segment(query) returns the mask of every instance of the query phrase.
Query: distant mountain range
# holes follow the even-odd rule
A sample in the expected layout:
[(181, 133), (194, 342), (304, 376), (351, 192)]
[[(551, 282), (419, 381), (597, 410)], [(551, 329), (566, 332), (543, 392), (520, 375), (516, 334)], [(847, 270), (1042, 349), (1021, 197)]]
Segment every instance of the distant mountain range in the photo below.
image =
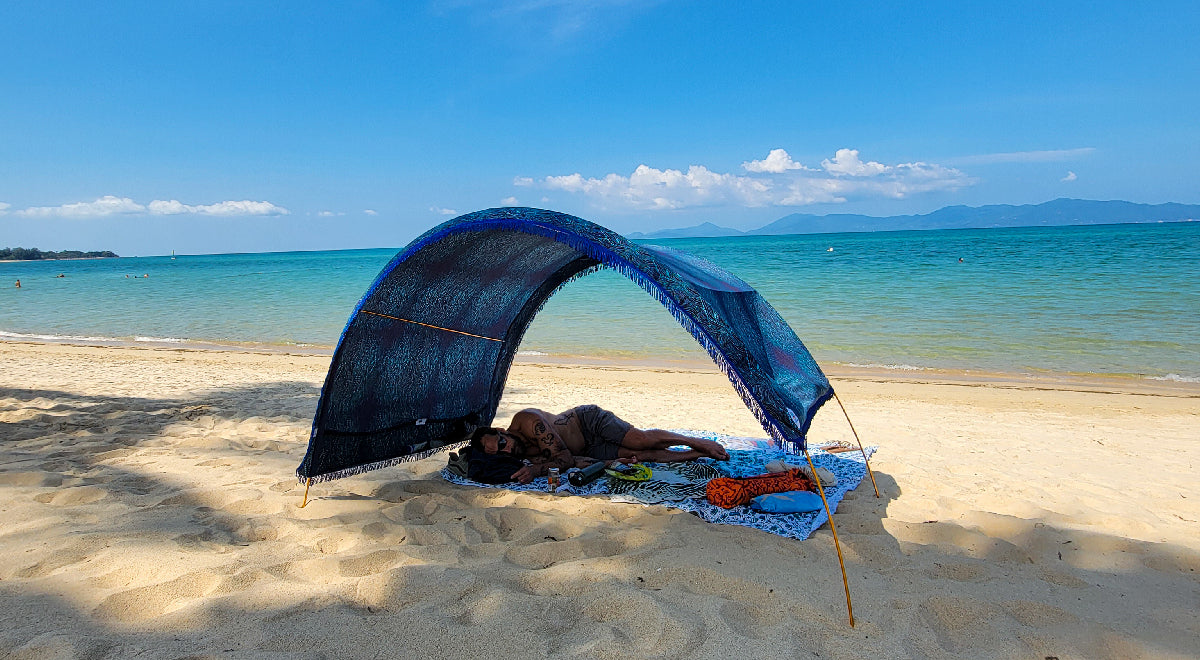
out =
[(796, 213), (785, 216), (760, 228), (744, 232), (707, 222), (692, 227), (661, 230), (647, 233), (635, 232), (628, 234), (629, 239), (712, 237), (882, 231), (1108, 224), (1187, 221), (1200, 219), (1200, 206), (1171, 203), (1153, 205), (1119, 201), (1099, 201), (1062, 198), (1036, 205), (988, 205), (977, 207), (951, 206), (923, 215), (904, 215), (881, 217), (852, 214), (813, 215)]

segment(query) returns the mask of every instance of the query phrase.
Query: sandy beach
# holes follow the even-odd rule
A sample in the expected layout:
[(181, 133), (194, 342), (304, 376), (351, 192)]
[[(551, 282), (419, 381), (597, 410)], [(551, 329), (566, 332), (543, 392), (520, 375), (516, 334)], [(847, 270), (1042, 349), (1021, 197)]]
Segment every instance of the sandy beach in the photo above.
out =
[[(865, 482), (844, 500), (834, 518), (844, 551), (858, 626), (849, 627), (833, 538), (827, 525), (803, 543), (740, 527), (707, 524), (686, 513), (604, 500), (460, 488), (438, 477), (446, 455), (314, 486), (306, 508), (294, 472), (306, 448), (311, 417), (329, 359), (326, 355), (0, 342), (0, 658), (374, 658), (640, 657), (969, 658), (1200, 658), (1200, 386), (864, 372), (830, 373), (864, 442), (880, 447), (872, 462), (882, 498)], [(559, 410), (582, 403), (600, 403), (638, 426), (697, 429), (760, 437), (764, 434), (719, 371), (666, 365), (570, 364), (546, 360), (514, 365), (497, 424), (527, 405)], [(815, 443), (854, 439), (834, 404), (819, 412), (811, 436)]]

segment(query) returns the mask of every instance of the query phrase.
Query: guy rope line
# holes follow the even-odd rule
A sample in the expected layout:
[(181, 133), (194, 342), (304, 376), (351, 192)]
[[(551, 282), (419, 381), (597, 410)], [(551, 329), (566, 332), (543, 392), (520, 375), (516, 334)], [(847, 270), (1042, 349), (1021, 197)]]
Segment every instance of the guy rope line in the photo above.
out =
[(435, 325), (424, 323), (390, 315), (365, 310), (361, 310), (361, 313), (368, 314), (421, 326), (445, 331), (496, 342), (502, 342), (505, 340), (470, 333)]
[(852, 423), (844, 406), (838, 397), (835, 390), (834, 396), (842, 410), (849, 425), (854, 435), (862, 453), (867, 470), (873, 485), (876, 498), (880, 497), (876, 481), (863, 445)]
[(831, 510), (827, 501), (822, 483), (807, 449), (805, 449), (804, 454), (810, 466), (810, 470), (818, 488), (818, 492), (823, 502), (835, 544), (841, 570), (843, 581), (850, 625), (854, 628), (855, 624), (847, 576), (842, 553)]

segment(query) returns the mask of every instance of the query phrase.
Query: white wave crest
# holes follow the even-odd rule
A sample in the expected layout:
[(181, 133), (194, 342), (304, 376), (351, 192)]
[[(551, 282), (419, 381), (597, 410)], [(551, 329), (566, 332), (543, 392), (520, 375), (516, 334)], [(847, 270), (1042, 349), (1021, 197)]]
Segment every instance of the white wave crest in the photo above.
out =
[(1200, 383), (1200, 377), (1185, 376), (1178, 374), (1171, 373), (1164, 376), (1147, 377), (1150, 380), (1165, 381), (1169, 381), (1187, 383)]
[(895, 370), (910, 371), (922, 371), (927, 369), (924, 367), (902, 364), (880, 364), (872, 363), (868, 364), (852, 363), (846, 363), (845, 366), (857, 368), (869, 368)]
[(60, 335), (17, 333), (5, 331), (0, 331), (0, 338), (25, 339), (33, 339), (55, 341), (118, 341), (110, 337), (86, 336)]
[[(0, 330), (0, 339), (33, 340), (39, 340), (55, 342), (115, 342), (130, 341), (129, 338), (98, 336), (21, 333), (5, 331)], [(184, 343), (189, 340), (180, 338), (141, 336), (134, 336), (131, 341), (140, 342), (163, 343)]]

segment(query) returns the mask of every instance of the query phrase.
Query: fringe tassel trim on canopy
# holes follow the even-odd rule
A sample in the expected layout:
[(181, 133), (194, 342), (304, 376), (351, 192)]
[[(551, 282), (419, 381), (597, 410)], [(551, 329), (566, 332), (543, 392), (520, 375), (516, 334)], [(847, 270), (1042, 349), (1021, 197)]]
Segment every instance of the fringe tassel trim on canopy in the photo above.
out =
[[(311, 477), (312, 483), (319, 483), (354, 476), (375, 470), (391, 467), (402, 464), (422, 460), (439, 453), (458, 449), (466, 445), (468, 441), (462, 441), (416, 453), (352, 467)], [(310, 478), (297, 474), (299, 483), (304, 483)]]

